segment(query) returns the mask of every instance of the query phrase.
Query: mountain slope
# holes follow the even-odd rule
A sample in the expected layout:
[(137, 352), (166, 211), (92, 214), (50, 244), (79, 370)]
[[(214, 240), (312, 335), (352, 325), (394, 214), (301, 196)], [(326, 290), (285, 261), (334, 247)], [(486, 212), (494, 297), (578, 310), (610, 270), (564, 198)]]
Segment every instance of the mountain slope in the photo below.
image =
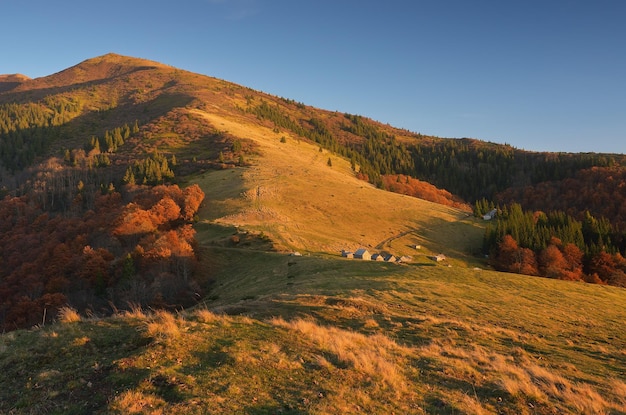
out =
[[(45, 142), (28, 168), (2, 172), (10, 204), (3, 212), (24, 226), (24, 211), (45, 206), (49, 211), (35, 217), (33, 231), (44, 227), (50, 218), (78, 220), (77, 211), (98, 222), (96, 239), (86, 235), (70, 239), (53, 230), (64, 246), (46, 250), (51, 265), (71, 268), (60, 256), (68, 246), (78, 246), (85, 259), (84, 273), (100, 284), (99, 301), (114, 300), (121, 285), (139, 298), (156, 285), (167, 290), (192, 281), (180, 257), (172, 266), (153, 261), (139, 242), (154, 241), (153, 256), (171, 249), (172, 228), (162, 229), (171, 239), (160, 238), (139, 215), (180, 224), (181, 208), (157, 198), (164, 177), (140, 187), (127, 178), (159, 163), (158, 173), (171, 169), (179, 186), (198, 184), (207, 196), (195, 219), (198, 288), (207, 295), (186, 310), (160, 300), (167, 311), (130, 304), (107, 317), (86, 306), (82, 317), (70, 308), (35, 310), (42, 323), (32, 329), (2, 333), (0, 342), (0, 413), (168, 413), (333, 414), (337, 413), (480, 414), (626, 413), (626, 336), (620, 326), (625, 319), (626, 300), (622, 289), (499, 273), (486, 269), (484, 258), (474, 256), (484, 233), (484, 224), (464, 211), (385, 191), (357, 177), (360, 167), (374, 168), (355, 152), (359, 145), (388, 154), (409, 154), (407, 144), (443, 144), (443, 139), (419, 136), (354, 116), (321, 110), (222, 81), (147, 61), (110, 54), (39, 80), (28, 80), (0, 95), (0, 102), (51, 119), (64, 114), (52, 128), (10, 126), (9, 138), (31, 129)], [(360, 248), (412, 257), (401, 264), (340, 258), (340, 251)], [(135, 247), (127, 257), (105, 222), (123, 225), (128, 244)], [(137, 129), (113, 147), (108, 145), (117, 128), (130, 127), (137, 120)], [(75, 298), (88, 298), (89, 278), (84, 279)], [(143, 276), (133, 263), (153, 263), (149, 273)], [(40, 275), (25, 266), (23, 283)], [(21, 246), (48, 240), (36, 234)], [(144, 192), (144, 208), (131, 196)], [(49, 287), (34, 283), (31, 295)], [(431, 255), (441, 253), (448, 259), (437, 263)], [(119, 256), (106, 263), (107, 249)], [(127, 216), (108, 218), (117, 208)], [(105, 200), (96, 211), (90, 200)], [(20, 263), (0, 257), (1, 265)]]
[(0, 93), (11, 90), (15, 88), (25, 81), (30, 80), (27, 76), (20, 74), (8, 74), (6, 75), (0, 75)]
[(131, 311), (108, 319), (78, 318), (69, 311), (61, 317), (63, 322), (28, 331), (11, 332), (0, 337), (0, 412), (21, 414), (40, 413), (150, 413), (191, 414), (195, 413), (322, 414), (346, 413), (467, 414), (570, 414), (593, 413), (622, 414), (626, 409), (626, 393), (623, 331), (614, 329), (625, 317), (624, 297), (621, 289), (457, 268), (420, 266), (398, 267), (369, 262), (313, 257), (294, 258), (278, 254), (221, 249), (233, 261), (218, 274), (216, 296), (205, 308), (176, 313)]
[[(249, 159), (251, 166), (246, 169), (215, 173), (197, 179), (207, 195), (208, 203), (206, 209), (209, 218), (220, 224), (249, 227), (262, 231), (274, 241), (277, 249), (337, 253), (344, 249), (353, 251), (362, 246), (372, 250), (384, 248), (399, 256), (416, 253), (408, 245), (423, 244), (436, 251), (443, 249), (464, 255), (471, 254), (472, 248), (478, 246), (482, 237), (482, 229), (474, 226), (466, 212), (402, 195), (386, 192), (355, 178), (348, 161), (292, 136), (277, 134), (269, 128), (253, 124), (244, 119), (229, 118), (196, 110), (213, 125), (236, 137), (245, 137), (255, 142), (258, 155)], [(240, 182), (237, 194), (223, 200), (218, 192), (213, 192), (215, 181), (231, 178), (236, 175)], [(446, 241), (429, 240), (435, 232), (447, 227), (456, 227), (456, 237)], [(225, 211), (219, 207), (229, 204), (240, 208)]]

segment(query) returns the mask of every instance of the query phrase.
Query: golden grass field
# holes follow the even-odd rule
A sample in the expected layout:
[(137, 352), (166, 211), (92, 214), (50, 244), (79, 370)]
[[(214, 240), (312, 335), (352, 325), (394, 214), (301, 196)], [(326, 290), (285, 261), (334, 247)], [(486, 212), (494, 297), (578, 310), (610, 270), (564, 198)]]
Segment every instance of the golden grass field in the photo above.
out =
[[(195, 179), (207, 193), (203, 215), (210, 223), (242, 227), (264, 233), (274, 242), (276, 249), (339, 254), (342, 249), (355, 250), (362, 246), (373, 252), (385, 250), (395, 255), (421, 255), (443, 252), (450, 258), (461, 255), (466, 257), (480, 246), (484, 230), (479, 222), (466, 212), (407, 196), (384, 191), (356, 178), (347, 161), (315, 146), (243, 118), (234, 120), (214, 114), (196, 111), (211, 121), (216, 128), (238, 137), (254, 140), (259, 149), (251, 167), (211, 172)], [(409, 247), (417, 243), (424, 248), (420, 253)], [(330, 168), (327, 163), (329, 157), (333, 161)], [(279, 139), (286, 135), (286, 143)]]

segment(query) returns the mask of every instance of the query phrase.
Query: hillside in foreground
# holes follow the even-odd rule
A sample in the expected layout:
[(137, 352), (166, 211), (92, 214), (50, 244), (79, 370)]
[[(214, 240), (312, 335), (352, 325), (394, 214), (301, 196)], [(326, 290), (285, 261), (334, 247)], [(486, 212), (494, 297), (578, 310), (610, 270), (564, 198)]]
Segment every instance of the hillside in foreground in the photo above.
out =
[[(197, 258), (196, 279), (211, 282), (196, 306), (167, 311), (134, 305), (105, 318), (96, 313), (77, 314), (69, 307), (32, 329), (14, 331), (0, 335), (0, 413), (33, 414), (45, 413), (254, 414), (334, 414), (338, 413), (417, 414), (626, 414), (626, 334), (620, 329), (626, 319), (626, 297), (623, 289), (489, 271), (479, 251), (485, 224), (462, 210), (386, 191), (357, 178), (350, 159), (300, 135), (257, 118), (245, 110), (248, 101), (257, 103), (262, 99), (251, 90), (146, 62), (133, 70), (111, 57), (82, 64), (51, 79), (37, 80), (32, 93), (73, 93), (74, 104), (97, 107), (59, 126), (62, 133), (44, 151), (59, 151), (72, 145), (83, 146), (93, 132), (101, 135), (140, 116), (140, 129), (117, 148), (104, 151), (111, 163), (85, 171), (85, 186), (125, 175), (126, 165), (157, 149), (169, 159), (176, 154), (178, 186), (199, 186), (206, 197), (194, 221)], [(341, 258), (340, 251), (361, 248), (407, 258), (402, 264)], [(59, 203), (61, 189), (81, 201), (90, 198), (88, 190), (62, 189), (59, 183), (35, 200)], [(94, 249), (121, 249), (112, 238), (101, 235), (91, 242)], [(81, 162), (71, 158), (64, 168), (68, 178), (81, 174)], [(110, 198), (125, 186), (120, 180), (113, 189), (94, 187)], [(146, 273), (168, 274), (170, 264), (158, 263)], [(341, 121), (342, 115), (319, 111), (318, 117)], [(288, 102), (289, 111), (314, 111)], [(25, 80), (10, 91), (15, 95), (31, 81)], [(70, 206), (58, 216), (71, 216), (75, 205)], [(443, 253), (445, 261), (433, 261), (433, 255)], [(157, 242), (152, 230), (144, 238)], [(235, 143), (247, 149), (238, 154)], [(140, 260), (145, 252), (132, 252)], [(78, 76), (81, 84), (70, 84)]]
[(63, 314), (62, 322), (32, 330), (11, 332), (0, 337), (0, 366), (4, 374), (0, 383), (0, 412), (10, 413), (112, 413), (189, 414), (214, 413), (272, 414), (398, 413), (415, 414), (597, 414), (623, 414), (626, 407), (624, 330), (616, 329), (626, 317), (623, 290), (458, 267), (448, 268), (421, 261), (407, 267), (315, 256), (295, 258), (273, 253), (225, 249), (211, 251), (230, 265), (219, 270), (212, 303), (180, 313), (130, 311), (107, 319), (73, 320), (71, 311)]

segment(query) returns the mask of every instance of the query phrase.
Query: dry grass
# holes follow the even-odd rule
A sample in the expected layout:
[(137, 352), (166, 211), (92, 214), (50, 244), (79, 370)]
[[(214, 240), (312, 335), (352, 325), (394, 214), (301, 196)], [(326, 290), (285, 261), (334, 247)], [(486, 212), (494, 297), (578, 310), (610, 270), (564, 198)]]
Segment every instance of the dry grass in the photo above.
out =
[[(259, 156), (252, 160), (252, 167), (232, 172), (210, 172), (196, 179), (206, 194), (206, 207), (200, 217), (222, 224), (241, 226), (263, 232), (270, 237), (278, 249), (333, 253), (338, 255), (341, 249), (356, 249), (361, 246), (374, 250), (377, 245), (403, 235), (400, 243), (393, 243), (392, 252), (400, 255), (416, 253), (407, 246), (411, 237), (430, 235), (428, 240), (420, 240), (427, 250), (438, 250), (442, 244), (446, 246), (448, 252), (467, 252), (469, 245), (480, 246), (483, 230), (465, 222), (467, 214), (458, 210), (406, 196), (380, 190), (356, 178), (348, 160), (333, 157), (333, 167), (327, 166), (328, 152), (319, 152), (319, 146), (289, 138), (286, 143), (280, 143), (275, 132), (270, 129), (241, 118), (237, 119), (195, 110), (195, 114), (203, 116), (217, 128), (236, 136), (254, 140), (259, 147)], [(447, 234), (446, 241), (428, 246), (434, 235), (440, 240)], [(223, 183), (237, 183), (238, 192), (234, 195), (231, 187)]]
[(378, 328), (379, 326), (379, 325), (376, 320), (372, 319), (374, 318), (369, 318), (367, 319), (366, 319), (363, 325), (363, 327), (369, 329)]
[(623, 380), (617, 379), (612, 379), (609, 381), (609, 385), (615, 396), (617, 401), (616, 403), (626, 408), (626, 384)]
[(470, 414), (475, 415), (485, 415), (492, 414), (495, 412), (491, 409), (488, 409), (480, 403), (476, 396), (472, 396), (468, 394), (463, 394), (460, 399), (458, 406), (462, 413)]
[[(277, 317), (270, 322), (275, 325), (293, 330), (314, 342), (316, 346), (334, 355), (338, 362), (349, 365), (359, 372), (377, 378), (385, 388), (389, 388), (399, 393), (406, 392), (407, 382), (402, 369), (399, 355), (406, 353), (408, 349), (398, 345), (392, 340), (381, 334), (370, 336), (333, 327), (327, 327), (321, 326), (312, 321), (298, 319), (288, 322)], [(326, 362), (321, 361), (322, 365), (326, 366)]]
[(77, 337), (72, 343), (73, 346), (83, 346), (87, 344), (91, 341), (89, 337), (85, 336), (81, 336), (83, 337)]
[(180, 327), (180, 322), (176, 316), (169, 312), (164, 310), (158, 310), (146, 320), (146, 334), (149, 336), (159, 340), (170, 340), (178, 338), (181, 334)]
[(158, 415), (165, 414), (162, 407), (166, 404), (164, 400), (152, 394), (147, 394), (133, 390), (129, 390), (116, 397), (111, 405), (111, 409), (117, 413), (128, 414), (143, 414)]
[(602, 396), (591, 386), (587, 384), (577, 384), (569, 381), (569, 380), (545, 367), (539, 366), (535, 364), (526, 362), (524, 368), (533, 383), (537, 385), (550, 399), (558, 399), (572, 406), (581, 413), (590, 413), (599, 414), (604, 413), (608, 410), (609, 406)]
[(65, 306), (60, 309), (58, 313), (58, 318), (60, 322), (65, 323), (72, 323), (81, 321), (81, 317), (79, 313), (74, 309), (68, 306)]
[[(451, 379), (465, 379), (476, 385), (482, 384), (481, 379), (496, 379), (496, 386), (511, 396), (524, 399), (528, 398), (535, 402), (559, 402), (566, 407), (572, 408), (577, 413), (601, 414), (609, 411), (612, 406), (591, 384), (580, 384), (569, 380), (554, 370), (538, 364), (522, 349), (514, 349), (511, 356), (505, 356), (475, 345), (468, 349), (454, 344), (437, 341), (420, 349), (419, 353), (436, 361), (442, 366), (442, 372)], [(478, 406), (472, 409), (467, 413), (485, 413), (478, 401), (469, 396), (463, 400), (463, 405), (477, 404)], [(614, 385), (620, 390), (620, 382)], [(626, 392), (626, 387), (621, 391)], [(625, 386), (622, 381), (621, 387)]]
[(143, 310), (140, 305), (134, 305), (131, 306), (130, 310), (125, 311), (120, 315), (126, 318), (137, 320), (141, 321), (146, 319), (147, 315)]
[(223, 323), (229, 319), (225, 316), (220, 316), (205, 308), (199, 308), (193, 311), (193, 316), (195, 316), (197, 320), (203, 323), (208, 324), (220, 322)]

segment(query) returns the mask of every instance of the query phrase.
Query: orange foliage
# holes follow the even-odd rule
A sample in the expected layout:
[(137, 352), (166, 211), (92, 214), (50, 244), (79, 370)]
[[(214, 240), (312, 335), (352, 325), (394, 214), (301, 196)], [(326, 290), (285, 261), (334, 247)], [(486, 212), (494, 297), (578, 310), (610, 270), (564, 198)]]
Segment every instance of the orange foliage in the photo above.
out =
[(145, 234), (155, 231), (157, 227), (155, 223), (159, 221), (152, 215), (150, 211), (142, 209), (136, 203), (129, 203), (124, 209), (123, 214), (119, 217), (113, 230), (113, 234), (117, 236), (128, 236)]
[(589, 267), (590, 274), (595, 275), (604, 282), (611, 285), (626, 287), (626, 262), (623, 257), (619, 254), (612, 255), (605, 252), (600, 252), (591, 259)]
[(169, 222), (175, 221), (181, 217), (181, 209), (178, 204), (176, 204), (172, 198), (168, 196), (165, 196), (161, 199), (154, 205), (149, 210), (152, 216), (152, 220), (155, 225), (159, 226)]
[(500, 202), (506, 204), (513, 201), (521, 204), (527, 210), (562, 211), (580, 220), (583, 218), (584, 212), (588, 211), (595, 217), (611, 218), (612, 224), (622, 229), (626, 228), (626, 167), (595, 167), (579, 171), (574, 177), (559, 181), (544, 182), (537, 185), (507, 189), (495, 198)]
[(538, 254), (538, 260), (536, 260), (534, 252), (526, 248), (520, 248), (512, 236), (507, 234), (498, 245), (491, 259), (491, 265), (500, 271), (511, 272), (529, 275), (538, 275), (558, 279), (612, 285), (626, 287), (626, 260), (619, 253), (613, 254), (602, 251), (594, 255), (587, 262), (583, 253), (575, 244), (563, 245), (559, 239), (552, 238), (550, 244)]
[(184, 199), (183, 218), (186, 220), (192, 220), (194, 216), (197, 212), (203, 200), (205, 195), (197, 184), (194, 184), (184, 189), (183, 193)]
[(567, 264), (565, 271), (566, 279), (573, 280), (584, 280), (583, 267), (583, 252), (575, 245), (570, 243), (570, 244), (565, 245), (562, 249), (563, 256)]
[(382, 178), (385, 188), (393, 192), (407, 195), (419, 198), (440, 204), (455, 207), (467, 211), (472, 211), (471, 207), (458, 197), (445, 190), (439, 189), (430, 183), (418, 180), (409, 176), (401, 175), (384, 175)]
[(539, 259), (541, 274), (549, 278), (562, 279), (567, 279), (564, 271), (567, 267), (567, 263), (562, 253), (556, 245), (551, 244), (539, 253)]
[(182, 191), (178, 186), (158, 186), (154, 188), (139, 186), (127, 189), (126, 198), (131, 201), (125, 204), (121, 194), (116, 192), (94, 195), (93, 210), (73, 209), (65, 215), (48, 213), (37, 206), (28, 196), (7, 197), (0, 202), (0, 330), (4, 331), (31, 326), (42, 322), (43, 315), (53, 319), (59, 308), (69, 304), (79, 310), (89, 309), (101, 313), (110, 311), (110, 303), (120, 308), (135, 300), (142, 305), (153, 305), (163, 301), (174, 307), (187, 305), (197, 300), (197, 293), (202, 291), (191, 277), (195, 260), (193, 227), (185, 222), (194, 216), (204, 196), (199, 187), (195, 185)]
[(527, 275), (538, 275), (537, 264), (534, 252), (527, 248), (520, 248), (515, 240), (509, 235), (505, 235), (502, 241), (499, 245), (495, 260), (493, 264), (497, 269), (508, 272), (512, 272)]

